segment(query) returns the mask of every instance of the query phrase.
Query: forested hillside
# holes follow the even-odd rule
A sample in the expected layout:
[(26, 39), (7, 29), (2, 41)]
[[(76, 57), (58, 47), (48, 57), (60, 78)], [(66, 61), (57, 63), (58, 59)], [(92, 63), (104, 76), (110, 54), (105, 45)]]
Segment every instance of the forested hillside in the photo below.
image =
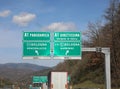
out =
[[(86, 37), (87, 38), (83, 39), (83, 46), (88, 47), (110, 47), (111, 51), (111, 70), (112, 86), (115, 87), (120, 87), (120, 1), (118, 0), (111, 0), (110, 6), (106, 10), (103, 14), (104, 19), (103, 22), (101, 21), (92, 22), (88, 23), (88, 30), (85, 31), (84, 34)], [(64, 70), (68, 71), (72, 78), (72, 82), (73, 84), (80, 83), (87, 80), (90, 80), (95, 83), (100, 83), (104, 84), (105, 78), (104, 71), (105, 66), (104, 61), (104, 55), (100, 53), (89, 53), (85, 52), (87, 53), (83, 53), (81, 61), (71, 61), (69, 60), (59, 64), (58, 65), (56, 68), (58, 70)]]

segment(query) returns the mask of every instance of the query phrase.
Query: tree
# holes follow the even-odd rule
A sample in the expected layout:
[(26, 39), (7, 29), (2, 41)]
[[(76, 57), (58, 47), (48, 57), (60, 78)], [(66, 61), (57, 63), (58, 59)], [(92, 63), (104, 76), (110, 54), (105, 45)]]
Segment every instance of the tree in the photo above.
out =
[[(111, 39), (111, 46), (112, 44), (111, 48), (111, 52), (112, 62), (110, 62), (114, 64), (112, 64), (113, 74), (112, 75), (115, 80), (116, 81), (120, 82), (118, 81), (120, 78), (120, 74), (119, 76), (120, 70), (120, 65), (119, 67), (120, 61), (120, 54), (119, 56), (120, 52), (120, 40), (119, 42), (120, 36), (120, 25), (119, 27), (120, 21), (120, 4), (119, 0), (111, 0), (110, 6), (107, 10), (105, 16), (105, 17), (107, 21), (107, 26), (109, 27), (107, 27), (111, 33), (112, 38)], [(118, 86), (117, 82), (116, 84), (116, 88)]]
[(88, 37), (87, 42), (89, 42), (88, 46), (93, 47), (99, 46), (103, 46), (102, 37), (103, 39), (101, 32), (102, 26), (103, 28), (101, 21), (96, 21), (98, 22), (94, 23), (89, 22), (88, 25), (88, 30), (87, 30), (85, 35)]

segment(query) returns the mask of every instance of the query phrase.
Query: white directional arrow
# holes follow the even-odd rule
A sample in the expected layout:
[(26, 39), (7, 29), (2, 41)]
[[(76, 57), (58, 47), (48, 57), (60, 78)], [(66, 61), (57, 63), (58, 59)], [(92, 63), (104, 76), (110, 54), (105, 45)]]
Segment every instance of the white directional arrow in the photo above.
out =
[(68, 55), (69, 51), (70, 50), (66, 50), (65, 56), (66, 55)]
[(35, 50), (35, 52), (38, 56), (39, 54), (38, 50)]

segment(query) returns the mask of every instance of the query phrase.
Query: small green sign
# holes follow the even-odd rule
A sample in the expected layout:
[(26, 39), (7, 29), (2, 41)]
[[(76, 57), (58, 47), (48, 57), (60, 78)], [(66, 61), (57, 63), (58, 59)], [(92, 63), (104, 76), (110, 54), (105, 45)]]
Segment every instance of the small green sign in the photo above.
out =
[(33, 76), (33, 78), (32, 82), (35, 83), (44, 83), (48, 82), (48, 80), (47, 76)]
[[(47, 83), (48, 81), (48, 77), (46, 76), (33, 76), (32, 83)], [(71, 79), (71, 77), (69, 75), (67, 78), (67, 81), (70, 81)]]

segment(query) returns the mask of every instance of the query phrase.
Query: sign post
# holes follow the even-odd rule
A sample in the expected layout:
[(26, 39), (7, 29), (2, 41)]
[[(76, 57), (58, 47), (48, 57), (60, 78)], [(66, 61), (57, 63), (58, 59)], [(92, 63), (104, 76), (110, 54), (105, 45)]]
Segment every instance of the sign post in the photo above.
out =
[(48, 32), (23, 32), (23, 59), (50, 59), (50, 33)]
[(106, 83), (106, 89), (111, 89), (111, 75), (110, 62), (110, 48), (103, 48), (100, 47), (96, 48), (82, 48), (82, 51), (85, 52), (101, 52), (105, 54), (105, 74), (106, 78), (105, 83), (106, 81), (105, 85)]
[(80, 32), (55, 32), (54, 35), (54, 48), (53, 53), (54, 55), (54, 59), (81, 59), (81, 36)]

